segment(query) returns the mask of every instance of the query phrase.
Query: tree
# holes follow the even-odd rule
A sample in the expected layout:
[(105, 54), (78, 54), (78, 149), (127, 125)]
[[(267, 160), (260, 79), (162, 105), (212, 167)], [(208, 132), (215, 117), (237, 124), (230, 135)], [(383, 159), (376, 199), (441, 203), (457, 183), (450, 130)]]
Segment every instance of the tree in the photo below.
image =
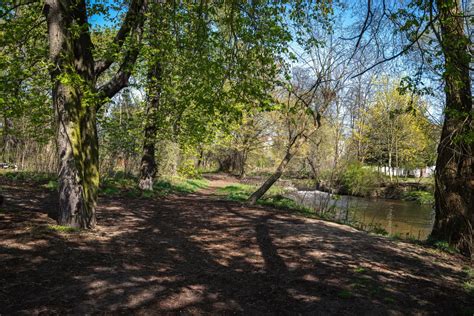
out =
[(360, 133), (356, 136), (365, 149), (364, 155), (366, 162), (380, 166), (388, 166), (390, 178), (394, 175), (393, 167), (412, 169), (426, 166), (429, 161), (430, 151), (434, 151), (433, 145), (434, 127), (425, 115), (426, 103), (422, 102), (418, 96), (401, 95), (396, 85), (385, 81), (381, 90), (376, 93), (374, 102), (368, 108), (366, 113), (359, 123)]
[(51, 155), (54, 151), (54, 144), (51, 138), (54, 129), (53, 122), (54, 113), (51, 106), (51, 97), (48, 91), (47, 50), (47, 44), (45, 33), (44, 18), (41, 13), (41, 3), (33, 3), (28, 6), (19, 6), (12, 10), (6, 10), (11, 6), (8, 1), (0, 6), (0, 106), (1, 120), (0, 127), (1, 135), (0, 146), (2, 161), (16, 163), (20, 169), (34, 169), (44, 171), (50, 171), (55, 170), (55, 159), (51, 159)]
[(287, 141), (284, 156), (271, 176), (249, 197), (248, 202), (253, 205), (261, 198), (282, 175), (290, 162), (300, 149), (321, 127), (321, 119), (325, 116), (327, 111), (337, 98), (337, 94), (340, 90), (346, 77), (345, 56), (337, 53), (343, 48), (339, 43), (333, 43), (331, 34), (327, 31), (326, 37), (321, 37), (328, 40), (329, 44), (324, 49), (320, 42), (314, 43), (307, 48), (309, 60), (305, 62), (311, 66), (305, 68), (297, 67), (293, 68), (293, 76), (279, 91), (280, 106), (285, 119), (287, 130)]
[(286, 100), (282, 98), (282, 111), (287, 129), (287, 141), (283, 159), (281, 160), (273, 174), (247, 199), (250, 204), (255, 204), (271, 187), (283, 174), (291, 160), (305, 143), (314, 135), (321, 125), (321, 119), (330, 105), (336, 97), (336, 88), (326, 83), (333, 61), (329, 60), (319, 71), (317, 79), (310, 78), (305, 74), (307, 70), (301, 69), (295, 73), (295, 80), (288, 90), (283, 89), (281, 93), (288, 94)]
[[(93, 228), (96, 224), (96, 216), (95, 212), (99, 179), (99, 153), (96, 120), (98, 108), (105, 102), (126, 86), (139, 51), (138, 46), (142, 32), (146, 0), (133, 0), (123, 22), (114, 39), (114, 43), (102, 60), (94, 60), (94, 49), (88, 22), (88, 13), (85, 0), (46, 0), (44, 8), (48, 29), (49, 56), (51, 61), (52, 94), (57, 123), (57, 142), (59, 161), (59, 211), (58, 222), (62, 225), (85, 228)], [(117, 55), (121, 50), (123, 54), (119, 68), (112, 78), (101, 85), (97, 86), (101, 75), (117, 61)], [(124, 45), (129, 36), (130, 40)]]
[(473, 111), (471, 78), (469, 73), (472, 56), (468, 48), (472, 45), (471, 39), (465, 34), (463, 14), (460, 8), (461, 1), (457, 0), (446, 1), (436, 0), (436, 6), (439, 15), (440, 31), (438, 37), (444, 57), (444, 75), (446, 99), (446, 105), (440, 143), (438, 147), (438, 157), (436, 163), (435, 186), (435, 208), (436, 214), (434, 226), (431, 236), (436, 239), (444, 240), (461, 251), (466, 256), (473, 258), (474, 254), (474, 179), (474, 153), (473, 148), (474, 136), (472, 115)]
[(172, 5), (168, 3), (156, 4), (150, 14), (160, 14), (160, 24), (153, 26), (150, 21), (150, 33), (147, 39), (146, 55), (149, 69), (160, 69), (153, 74), (148, 73), (146, 132), (142, 162), (140, 188), (151, 190), (156, 168), (154, 153), (155, 141), (169, 139), (183, 147), (191, 143), (210, 141), (215, 128), (223, 127), (241, 119), (247, 109), (267, 107), (271, 99), (269, 95), (277, 78), (279, 70), (277, 66), (290, 38), (283, 19), (284, 3), (257, 2), (243, 3), (236, 1), (211, 4), (206, 2), (184, 1)]
[(271, 134), (270, 127), (272, 123), (267, 116), (268, 112), (255, 111), (255, 113), (250, 113), (244, 112), (242, 119), (231, 127), (228, 137), (222, 137), (220, 141), (217, 145), (217, 149), (215, 156), (219, 164), (219, 171), (228, 172), (232, 172), (241, 178), (245, 177), (247, 164), (249, 155), (264, 147)]

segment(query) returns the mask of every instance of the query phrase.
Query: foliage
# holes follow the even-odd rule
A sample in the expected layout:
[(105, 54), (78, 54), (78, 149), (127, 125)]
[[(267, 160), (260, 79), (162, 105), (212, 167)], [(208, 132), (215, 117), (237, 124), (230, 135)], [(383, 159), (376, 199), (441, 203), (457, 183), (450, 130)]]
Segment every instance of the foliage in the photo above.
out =
[(369, 167), (361, 165), (363, 164), (356, 162), (348, 164), (343, 173), (341, 177), (341, 181), (344, 186), (351, 194), (356, 195), (368, 196), (380, 183), (378, 174)]
[(437, 130), (431, 121), (427, 118), (426, 105), (419, 98), (401, 94), (394, 84), (384, 80), (383, 89), (376, 94), (375, 102), (371, 104), (364, 119), (360, 123), (360, 133), (355, 135), (363, 144), (365, 148), (366, 161), (371, 164), (412, 169), (434, 164), (436, 149)]
[(403, 198), (405, 200), (412, 200), (417, 202), (421, 204), (426, 204), (433, 205), (434, 203), (434, 197), (433, 192), (421, 191), (417, 190), (419, 191), (412, 191), (404, 193)]
[(445, 252), (455, 254), (453, 253), (458, 253), (458, 252), (454, 247), (450, 246), (448, 242), (444, 241), (436, 240), (428, 240), (428, 243), (435, 247), (437, 249)]

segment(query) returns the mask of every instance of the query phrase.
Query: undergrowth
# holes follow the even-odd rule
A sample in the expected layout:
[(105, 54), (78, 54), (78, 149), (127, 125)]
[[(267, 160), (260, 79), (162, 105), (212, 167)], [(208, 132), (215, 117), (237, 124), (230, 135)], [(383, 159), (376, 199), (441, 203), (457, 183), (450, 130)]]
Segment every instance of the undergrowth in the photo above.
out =
[(469, 295), (474, 296), (474, 269), (470, 267), (466, 267), (463, 269), (466, 274), (466, 280), (463, 285), (464, 290), (469, 294)]
[[(208, 181), (205, 179), (188, 179), (176, 177), (165, 178), (156, 180), (153, 186), (153, 191), (143, 191), (138, 188), (138, 178), (134, 176), (121, 174), (113, 177), (102, 177), (99, 189), (99, 195), (104, 196), (117, 196), (140, 197), (145, 198), (160, 197), (175, 193), (180, 194), (193, 193), (208, 186)], [(27, 181), (34, 182), (49, 190), (54, 191), (58, 191), (58, 183), (56, 175), (48, 173), (38, 173), (23, 171), (6, 171), (0, 170), (0, 177), (13, 181)]]
[(114, 196), (123, 195), (131, 197), (140, 197), (145, 198), (162, 197), (171, 194), (193, 193), (208, 186), (208, 181), (205, 179), (186, 179), (174, 177), (175, 178), (166, 178), (155, 180), (153, 187), (153, 191), (142, 191), (137, 187), (138, 179), (134, 177), (124, 177), (122, 178), (105, 178), (100, 185), (99, 194), (105, 196)]
[(17, 181), (24, 181), (41, 182), (56, 181), (58, 175), (51, 173), (41, 172), (19, 171), (4, 170), (0, 169), (0, 177), (8, 180)]
[(418, 190), (416, 191), (412, 191), (404, 193), (402, 198), (405, 200), (409, 200), (418, 202), (420, 204), (432, 205), (435, 202), (433, 193), (425, 191)]

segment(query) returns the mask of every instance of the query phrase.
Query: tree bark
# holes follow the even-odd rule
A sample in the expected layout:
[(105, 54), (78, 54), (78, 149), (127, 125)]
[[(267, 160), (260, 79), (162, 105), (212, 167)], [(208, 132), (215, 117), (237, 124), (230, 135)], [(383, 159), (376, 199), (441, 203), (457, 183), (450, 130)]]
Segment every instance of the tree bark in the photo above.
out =
[(445, 71), (444, 75), (446, 99), (446, 109), (436, 165), (435, 180), (435, 210), (436, 214), (434, 226), (431, 236), (433, 239), (446, 241), (467, 257), (473, 258), (474, 192), (474, 164), (472, 138), (472, 111), (471, 83), (469, 75), (469, 69), (470, 55), (468, 51), (469, 39), (464, 32), (462, 13), (460, 7), (460, 1), (447, 1), (437, 0), (436, 4), (440, 16), (441, 36), (441, 44), (445, 60)]
[[(57, 122), (57, 143), (59, 159), (59, 206), (58, 223), (63, 225), (86, 228), (93, 228), (96, 223), (95, 210), (99, 180), (98, 165), (98, 141), (97, 137), (95, 105), (93, 99), (87, 98), (94, 90), (95, 81), (94, 74), (94, 63), (92, 53), (92, 46), (87, 25), (86, 5), (84, 1), (64, 0), (47, 0), (45, 6), (45, 14), (47, 18), (50, 56), (54, 66), (51, 72), (53, 87), (52, 93)], [(78, 34), (72, 32), (72, 28), (77, 25), (81, 26)]]
[(282, 175), (286, 168), (288, 164), (291, 160), (294, 155), (294, 152), (287, 151), (285, 156), (275, 171), (257, 190), (251, 195), (247, 201), (249, 204), (253, 205), (265, 194)]
[(161, 66), (158, 60), (151, 67), (148, 74), (148, 99), (146, 111), (146, 123), (144, 133), (143, 155), (141, 160), (139, 186), (141, 190), (153, 190), (153, 181), (156, 175), (157, 169), (157, 164), (155, 158), (155, 145), (158, 128), (156, 120), (156, 116), (159, 109), (161, 90)]
[[(48, 26), (49, 53), (51, 61), (52, 98), (57, 122), (57, 145), (59, 160), (58, 176), (59, 188), (59, 205), (58, 224), (89, 229), (96, 225), (96, 216), (95, 212), (99, 182), (99, 156), (96, 120), (96, 111), (107, 97), (113, 97), (112, 93), (106, 94), (96, 88), (96, 77), (93, 54), (93, 47), (88, 26), (86, 4), (85, 0), (45, 0), (44, 12)], [(132, 46), (128, 51), (118, 73), (105, 85), (114, 87), (111, 91), (117, 91), (124, 86), (131, 73), (131, 66), (135, 63), (138, 53), (136, 46)], [(132, 0), (131, 8), (137, 16), (130, 28), (136, 30), (140, 42), (144, 11), (146, 7), (146, 0)], [(106, 65), (100, 70), (105, 72)]]

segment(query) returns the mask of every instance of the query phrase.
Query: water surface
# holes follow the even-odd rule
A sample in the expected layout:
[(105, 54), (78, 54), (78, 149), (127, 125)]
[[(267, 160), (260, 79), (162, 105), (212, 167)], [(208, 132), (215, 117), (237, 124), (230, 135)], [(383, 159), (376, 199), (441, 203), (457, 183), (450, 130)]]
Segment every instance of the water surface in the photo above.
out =
[(315, 191), (295, 191), (289, 194), (289, 197), (301, 204), (316, 209), (323, 209), (332, 211), (337, 220), (344, 221), (359, 222), (363, 225), (373, 227), (379, 227), (385, 229), (390, 235), (397, 235), (405, 238), (409, 237), (422, 240), (426, 239), (431, 231), (433, 225), (434, 215), (431, 205), (421, 205), (413, 201), (382, 199), (376, 199), (347, 196), (336, 196), (317, 190)]

